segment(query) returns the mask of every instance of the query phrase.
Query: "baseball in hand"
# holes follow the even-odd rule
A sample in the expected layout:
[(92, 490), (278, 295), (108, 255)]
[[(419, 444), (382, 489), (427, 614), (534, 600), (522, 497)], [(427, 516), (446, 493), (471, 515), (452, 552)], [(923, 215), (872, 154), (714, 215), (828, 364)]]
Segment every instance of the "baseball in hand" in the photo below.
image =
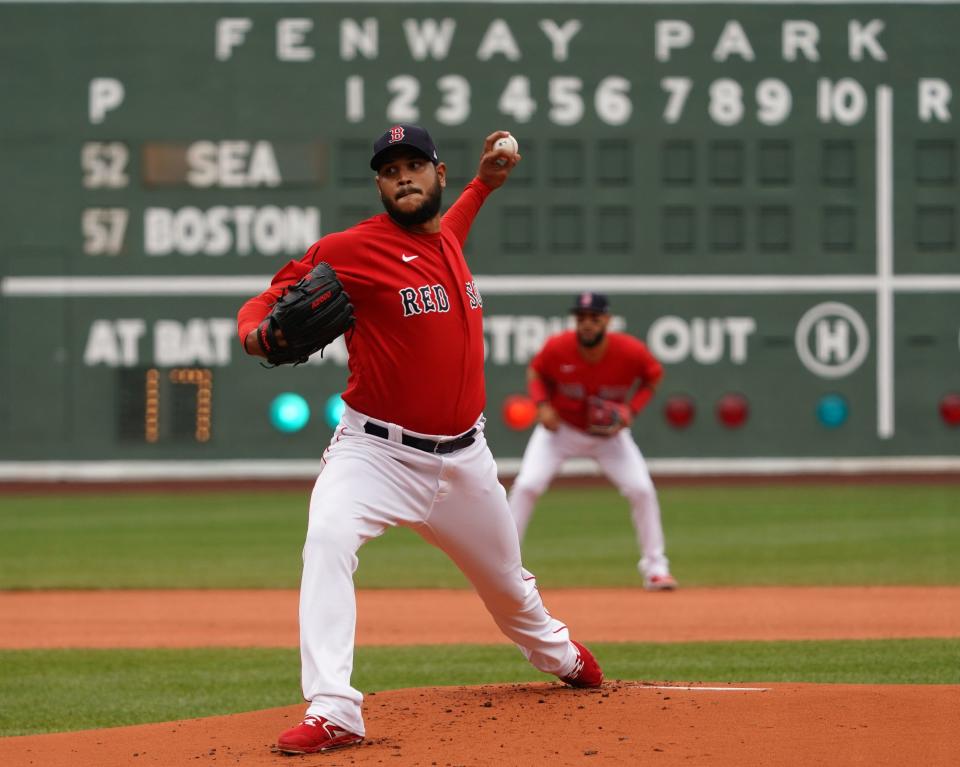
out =
[[(502, 150), (510, 154), (516, 154), (519, 150), (519, 146), (517, 141), (514, 136), (509, 135), (499, 139), (494, 143), (493, 148), (494, 151)], [(505, 158), (501, 157), (496, 160), (498, 165), (506, 165), (507, 161)]]

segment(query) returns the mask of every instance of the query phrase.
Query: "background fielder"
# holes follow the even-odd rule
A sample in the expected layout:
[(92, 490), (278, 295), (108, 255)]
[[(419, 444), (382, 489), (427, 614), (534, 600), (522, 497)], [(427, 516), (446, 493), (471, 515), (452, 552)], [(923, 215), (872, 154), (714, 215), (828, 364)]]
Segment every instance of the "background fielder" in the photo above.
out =
[(629, 502), (641, 557), (638, 566), (648, 590), (671, 590), (678, 584), (670, 573), (665, 548), (658, 498), (644, 458), (629, 429), (633, 417), (649, 402), (662, 375), (662, 367), (640, 340), (626, 334), (606, 332), (610, 319), (607, 296), (586, 291), (577, 297), (572, 311), (576, 317), (576, 330), (559, 333), (548, 339), (527, 370), (529, 393), (538, 406), (539, 423), (534, 430), (523, 455), (521, 467), (509, 494), (510, 505), (522, 540), (539, 496), (546, 490), (564, 460), (577, 457), (592, 457)]

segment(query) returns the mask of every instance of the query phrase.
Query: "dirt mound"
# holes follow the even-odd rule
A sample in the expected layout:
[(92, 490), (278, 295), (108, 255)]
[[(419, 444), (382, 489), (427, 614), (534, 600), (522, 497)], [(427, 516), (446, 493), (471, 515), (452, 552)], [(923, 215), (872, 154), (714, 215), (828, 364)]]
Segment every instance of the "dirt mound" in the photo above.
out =
[(357, 765), (440, 766), (632, 764), (667, 765), (809, 765), (814, 764), (953, 765), (960, 750), (960, 736), (951, 723), (960, 706), (960, 686), (870, 686), (771, 684), (739, 685), (708, 689), (698, 682), (692, 689), (635, 682), (611, 681), (600, 690), (578, 691), (555, 683), (388, 691), (368, 696), (365, 708), (368, 739), (361, 745), (317, 755), (289, 758), (271, 750), (277, 734), (302, 716), (302, 706), (205, 719), (0, 740), (0, 764), (16, 767), (44, 767), (67, 764), (76, 767), (214, 765)]

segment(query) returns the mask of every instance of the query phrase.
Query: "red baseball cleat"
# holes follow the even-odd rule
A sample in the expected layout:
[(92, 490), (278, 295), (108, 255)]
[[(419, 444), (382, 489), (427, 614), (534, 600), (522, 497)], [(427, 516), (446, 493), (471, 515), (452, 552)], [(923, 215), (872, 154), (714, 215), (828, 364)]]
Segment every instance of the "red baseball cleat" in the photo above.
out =
[(675, 578), (669, 574), (655, 575), (651, 576), (645, 579), (644, 584), (644, 588), (649, 591), (668, 591), (677, 589), (679, 584)]
[(596, 660), (589, 650), (578, 642), (571, 640), (577, 651), (578, 657), (573, 672), (568, 676), (560, 677), (561, 681), (573, 687), (582, 688), (595, 688), (600, 687), (603, 681), (603, 672)]
[(301, 724), (284, 732), (278, 737), (277, 744), (278, 750), (284, 753), (297, 754), (314, 753), (352, 745), (358, 743), (362, 740), (362, 736), (350, 732), (336, 725), (323, 717), (307, 715)]

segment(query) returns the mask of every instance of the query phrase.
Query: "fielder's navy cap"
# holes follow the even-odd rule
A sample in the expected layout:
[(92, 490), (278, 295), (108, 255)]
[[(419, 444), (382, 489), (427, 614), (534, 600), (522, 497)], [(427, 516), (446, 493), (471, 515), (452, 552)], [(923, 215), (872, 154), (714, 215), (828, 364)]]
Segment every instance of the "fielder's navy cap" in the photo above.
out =
[(581, 312), (586, 312), (607, 313), (609, 305), (608, 297), (605, 294), (587, 291), (581, 293), (576, 296), (574, 305), (571, 309), (572, 313)]
[(370, 163), (371, 170), (377, 171), (384, 162), (388, 152), (396, 147), (402, 146), (411, 148), (422, 154), (435, 165), (439, 162), (436, 146), (429, 134), (424, 128), (411, 124), (396, 124), (390, 128), (374, 142), (374, 153)]

